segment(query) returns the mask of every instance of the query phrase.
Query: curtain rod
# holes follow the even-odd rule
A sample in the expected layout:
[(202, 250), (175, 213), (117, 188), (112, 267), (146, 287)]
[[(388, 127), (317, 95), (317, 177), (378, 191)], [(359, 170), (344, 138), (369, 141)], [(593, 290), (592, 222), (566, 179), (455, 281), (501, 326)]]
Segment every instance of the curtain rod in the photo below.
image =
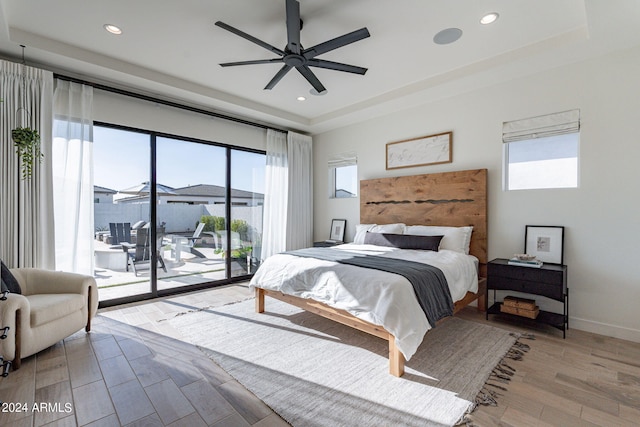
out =
[(288, 131), (284, 129), (274, 127), (244, 119), (226, 115), (221, 113), (218, 113), (200, 108), (182, 104), (180, 103), (138, 93), (123, 89), (116, 88), (106, 85), (60, 74), (54, 73), (54, 78), (86, 85), (90, 86), (94, 88), (147, 101), (164, 105), (201, 114), (210, 116), (237, 123), (269, 130), (279, 131), (277, 132), (287, 133)]

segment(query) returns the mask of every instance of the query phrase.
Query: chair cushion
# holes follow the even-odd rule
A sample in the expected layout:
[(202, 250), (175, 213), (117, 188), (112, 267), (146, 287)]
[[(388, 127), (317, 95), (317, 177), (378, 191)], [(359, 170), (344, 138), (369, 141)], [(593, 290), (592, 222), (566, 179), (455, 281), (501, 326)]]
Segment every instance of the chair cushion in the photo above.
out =
[(54, 321), (76, 311), (81, 310), (87, 303), (86, 298), (80, 294), (72, 294), (63, 293), (59, 294), (38, 294), (26, 296), (30, 304), (31, 314), (30, 320), (32, 328), (40, 325)]
[(1, 284), (1, 291), (9, 290), (9, 292), (16, 294), (21, 294), (21, 288), (19, 283), (10, 271), (8, 267), (4, 263), (4, 262), (0, 260), (1, 268), (0, 278)]

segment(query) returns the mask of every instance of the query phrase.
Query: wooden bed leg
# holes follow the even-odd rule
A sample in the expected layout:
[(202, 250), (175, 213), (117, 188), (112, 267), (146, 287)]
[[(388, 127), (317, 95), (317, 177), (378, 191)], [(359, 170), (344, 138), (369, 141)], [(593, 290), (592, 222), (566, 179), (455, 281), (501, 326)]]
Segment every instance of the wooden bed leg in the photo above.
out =
[(405, 362), (403, 354), (397, 349), (395, 342), (395, 338), (393, 335), (389, 335), (389, 370), (390, 374), (397, 377), (401, 377), (404, 373), (404, 362)]
[(255, 290), (255, 307), (256, 313), (263, 313), (265, 309), (265, 297), (264, 290), (256, 287)]

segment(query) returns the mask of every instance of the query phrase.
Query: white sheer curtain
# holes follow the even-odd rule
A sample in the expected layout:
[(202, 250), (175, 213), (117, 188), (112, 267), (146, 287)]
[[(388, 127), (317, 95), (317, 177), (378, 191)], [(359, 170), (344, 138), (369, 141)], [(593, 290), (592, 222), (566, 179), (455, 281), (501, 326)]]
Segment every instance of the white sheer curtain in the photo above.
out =
[(93, 132), (92, 109), (93, 89), (89, 86), (57, 79), (54, 95), (53, 162), (53, 184), (56, 238), (55, 243), (56, 269), (66, 271), (93, 275), (94, 263), (93, 245), (94, 237), (92, 150)]
[(288, 189), (286, 249), (291, 250), (312, 246), (313, 240), (313, 184), (312, 179), (313, 175), (312, 164), (312, 137), (292, 132), (288, 132), (287, 139), (289, 185)]
[(288, 185), (287, 134), (269, 129), (267, 133), (267, 149), (265, 175), (265, 196), (264, 205), (263, 236), (261, 256), (263, 260), (272, 255), (286, 250), (287, 209)]
[(267, 135), (267, 147), (263, 239), (261, 259), (265, 259), (271, 255), (288, 250), (311, 246), (312, 242), (313, 216), (312, 211), (313, 198), (312, 189), (312, 141), (311, 137), (291, 132), (287, 134), (278, 131), (268, 130)]
[[(53, 207), (51, 185), (51, 111), (53, 88), (53, 76), (51, 72), (12, 62), (0, 60), (0, 111), (0, 258), (10, 267), (25, 267), (54, 268), (54, 254)], [(11, 130), (17, 127), (29, 127), (38, 131), (41, 138), (41, 151), (44, 156), (41, 163), (35, 162), (31, 179), (21, 179), (20, 165), (11, 136)]]

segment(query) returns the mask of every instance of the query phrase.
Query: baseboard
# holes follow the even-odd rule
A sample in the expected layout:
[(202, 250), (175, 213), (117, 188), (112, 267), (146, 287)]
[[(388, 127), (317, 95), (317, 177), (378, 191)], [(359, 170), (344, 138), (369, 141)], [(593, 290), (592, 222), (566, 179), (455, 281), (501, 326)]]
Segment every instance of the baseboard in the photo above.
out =
[(579, 318), (569, 317), (569, 324), (570, 328), (593, 333), (640, 343), (640, 330), (613, 325)]

